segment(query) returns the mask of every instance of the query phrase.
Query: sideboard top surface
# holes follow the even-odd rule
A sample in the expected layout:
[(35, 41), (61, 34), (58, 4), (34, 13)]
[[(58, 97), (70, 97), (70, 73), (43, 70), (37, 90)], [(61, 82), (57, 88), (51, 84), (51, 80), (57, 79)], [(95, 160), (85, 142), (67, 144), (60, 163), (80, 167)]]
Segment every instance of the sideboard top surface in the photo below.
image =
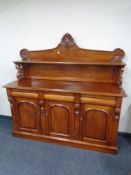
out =
[(77, 93), (95, 95), (112, 96), (121, 97), (126, 96), (126, 95), (123, 89), (118, 87), (118, 86), (113, 84), (109, 84), (103, 83), (104, 84), (98, 83), (93, 83), (81, 82), (61, 81), (43, 80), (27, 79), (25, 79), (21, 81), (15, 81), (6, 85), (5, 86), (5, 87), (14, 89), (39, 90), (45, 91), (60, 92)]

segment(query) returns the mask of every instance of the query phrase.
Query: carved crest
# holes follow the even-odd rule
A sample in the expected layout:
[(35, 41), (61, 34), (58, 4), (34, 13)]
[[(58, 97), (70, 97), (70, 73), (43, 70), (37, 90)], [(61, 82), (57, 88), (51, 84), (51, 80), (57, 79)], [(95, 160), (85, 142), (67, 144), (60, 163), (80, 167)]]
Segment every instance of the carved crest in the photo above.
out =
[(67, 33), (62, 37), (61, 42), (59, 45), (59, 46), (67, 48), (69, 48), (73, 46), (76, 46), (76, 44), (72, 36), (68, 33)]

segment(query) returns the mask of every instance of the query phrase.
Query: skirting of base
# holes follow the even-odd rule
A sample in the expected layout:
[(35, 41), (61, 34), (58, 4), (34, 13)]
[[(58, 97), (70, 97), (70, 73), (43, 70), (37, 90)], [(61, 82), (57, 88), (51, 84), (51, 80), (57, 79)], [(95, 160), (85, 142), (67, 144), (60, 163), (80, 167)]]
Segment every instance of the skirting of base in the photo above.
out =
[(69, 146), (85, 149), (89, 150), (98, 151), (105, 153), (107, 153), (116, 154), (117, 152), (117, 147), (108, 146), (104, 145), (92, 144), (84, 142), (73, 140), (68, 140), (67, 142), (67, 139), (63, 139), (57, 138), (56, 140), (56, 137), (44, 136), (45, 135), (39, 136), (39, 135), (21, 132), (13, 131), (12, 134), (13, 136), (27, 139), (35, 140), (39, 141), (43, 141), (49, 143), (59, 144)]

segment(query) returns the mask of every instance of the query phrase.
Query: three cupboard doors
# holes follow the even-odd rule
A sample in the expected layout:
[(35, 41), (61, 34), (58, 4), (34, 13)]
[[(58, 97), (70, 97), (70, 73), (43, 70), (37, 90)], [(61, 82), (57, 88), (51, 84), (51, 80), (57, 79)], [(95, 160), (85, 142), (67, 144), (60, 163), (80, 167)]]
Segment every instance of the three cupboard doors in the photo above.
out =
[(114, 107), (107, 105), (100, 104), (84, 103), (80, 103), (79, 109), (76, 110), (74, 101), (73, 103), (74, 98), (69, 98), (66, 96), (55, 95), (55, 99), (54, 96), (49, 96), (50, 98), (45, 99), (41, 100), (32, 96), (26, 97), (21, 95), (20, 97), (13, 97), (13, 105), (15, 106), (14, 111), (12, 108), (12, 112), (14, 123), (14, 129), (23, 132), (46, 135), (55, 139), (63, 139), (72, 140), (72, 139), (84, 142), (98, 143), (103, 144), (110, 144), (112, 132), (113, 119), (114, 115)]

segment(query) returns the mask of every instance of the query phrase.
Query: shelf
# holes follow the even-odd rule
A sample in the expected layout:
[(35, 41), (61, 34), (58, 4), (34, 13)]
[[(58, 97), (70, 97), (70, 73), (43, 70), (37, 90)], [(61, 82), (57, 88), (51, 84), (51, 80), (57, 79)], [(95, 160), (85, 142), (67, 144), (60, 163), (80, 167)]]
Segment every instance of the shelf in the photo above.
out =
[(121, 63), (117, 62), (119, 63), (110, 63), (104, 62), (106, 63), (102, 62), (79, 62), (81, 61), (77, 62), (65, 62), (67, 61), (64, 62), (60, 61), (62, 62), (58, 61), (54, 62), (56, 61), (14, 61), (15, 64), (48, 64), (53, 65), (51, 64), (57, 65), (55, 64), (61, 65), (65, 64), (66, 65), (91, 65), (106, 66), (124, 66), (127, 65), (123, 62)]

